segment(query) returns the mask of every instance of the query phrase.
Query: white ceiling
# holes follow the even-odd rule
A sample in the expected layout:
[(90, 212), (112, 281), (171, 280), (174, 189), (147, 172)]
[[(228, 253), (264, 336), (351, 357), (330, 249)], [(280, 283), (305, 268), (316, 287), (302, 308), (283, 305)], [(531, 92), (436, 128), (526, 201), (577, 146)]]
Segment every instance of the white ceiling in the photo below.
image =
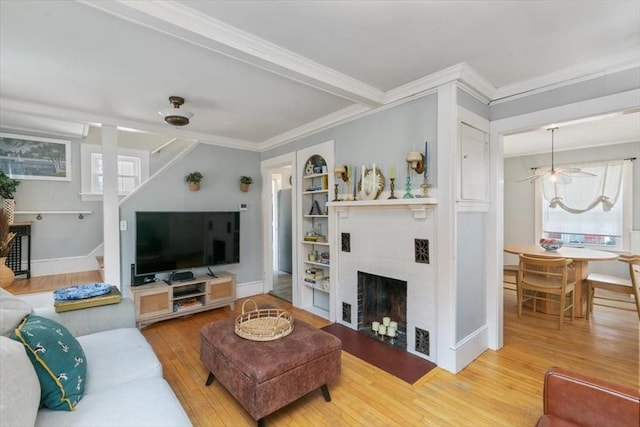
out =
[[(6, 129), (36, 128), (47, 121), (109, 124), (241, 148), (260, 150), (296, 138), (337, 122), (420, 93), (445, 72), (459, 72), (472, 77), (489, 95), (487, 101), (595, 72), (632, 66), (640, 61), (640, 1), (291, 1), (145, 1), (123, 2), (90, 0), (86, 1), (0, 1), (0, 126)], [(183, 96), (194, 115), (189, 126), (177, 130), (164, 123), (157, 110), (168, 107), (169, 95)]]

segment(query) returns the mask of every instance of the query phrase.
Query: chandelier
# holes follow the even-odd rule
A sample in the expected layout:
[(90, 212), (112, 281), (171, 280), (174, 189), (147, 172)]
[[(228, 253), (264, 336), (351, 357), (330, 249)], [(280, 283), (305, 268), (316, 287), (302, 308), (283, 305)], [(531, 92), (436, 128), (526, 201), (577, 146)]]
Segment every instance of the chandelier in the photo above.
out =
[(519, 179), (515, 182), (531, 181), (532, 183), (540, 180), (548, 176), (549, 181), (554, 184), (568, 184), (572, 182), (572, 177), (586, 177), (595, 176), (595, 174), (588, 172), (584, 172), (579, 168), (556, 168), (554, 162), (554, 132), (559, 128), (557, 127), (546, 129), (551, 131), (551, 169), (536, 169), (535, 174), (530, 176)]

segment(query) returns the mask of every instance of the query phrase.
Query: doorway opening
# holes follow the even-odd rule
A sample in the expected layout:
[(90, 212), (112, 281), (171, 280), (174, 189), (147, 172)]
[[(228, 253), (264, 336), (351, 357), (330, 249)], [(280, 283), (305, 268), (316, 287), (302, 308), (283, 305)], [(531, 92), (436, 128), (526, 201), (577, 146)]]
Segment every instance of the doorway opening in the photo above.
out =
[(288, 165), (271, 171), (271, 192), (272, 220), (271, 225), (273, 238), (272, 243), (272, 288), (269, 293), (275, 296), (290, 302), (293, 300), (292, 289), (293, 260), (292, 241), (293, 228), (292, 219), (292, 166)]

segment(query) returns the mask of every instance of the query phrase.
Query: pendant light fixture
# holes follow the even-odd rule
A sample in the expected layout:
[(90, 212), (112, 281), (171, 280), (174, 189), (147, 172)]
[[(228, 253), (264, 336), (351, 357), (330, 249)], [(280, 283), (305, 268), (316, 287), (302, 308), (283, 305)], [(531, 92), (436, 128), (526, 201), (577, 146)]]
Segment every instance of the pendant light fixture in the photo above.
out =
[(551, 169), (547, 170), (537, 169), (534, 175), (519, 179), (515, 182), (531, 181), (532, 183), (542, 179), (547, 176), (550, 182), (554, 184), (568, 184), (572, 182), (572, 176), (577, 177), (577, 176), (586, 177), (595, 176), (595, 174), (587, 172), (583, 172), (580, 168), (556, 168), (554, 162), (554, 132), (559, 128), (557, 127), (546, 129), (551, 131)]
[(163, 116), (164, 120), (170, 125), (178, 127), (188, 125), (190, 121), (189, 119), (193, 117), (193, 113), (185, 109), (179, 109), (185, 102), (184, 98), (177, 96), (170, 96), (169, 99), (170, 103), (174, 107), (170, 108), (159, 110), (159, 114)]

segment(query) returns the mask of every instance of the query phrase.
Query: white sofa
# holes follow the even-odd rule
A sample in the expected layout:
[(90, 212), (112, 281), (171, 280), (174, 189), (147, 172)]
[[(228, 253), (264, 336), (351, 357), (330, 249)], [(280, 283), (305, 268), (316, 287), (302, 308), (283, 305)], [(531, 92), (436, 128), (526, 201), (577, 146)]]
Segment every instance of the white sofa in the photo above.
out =
[[(17, 426), (174, 426), (191, 426), (191, 422), (169, 385), (163, 378), (161, 364), (145, 338), (135, 326), (134, 307), (133, 302), (126, 298), (117, 304), (58, 313), (52, 307), (33, 309), (26, 302), (0, 289), (0, 379), (0, 425), (4, 427)], [(22, 343), (8, 338), (24, 316), (31, 313), (49, 318), (65, 326), (81, 345), (86, 357), (87, 370), (84, 394), (73, 411), (63, 411), (40, 408), (40, 387), (36, 373)]]

